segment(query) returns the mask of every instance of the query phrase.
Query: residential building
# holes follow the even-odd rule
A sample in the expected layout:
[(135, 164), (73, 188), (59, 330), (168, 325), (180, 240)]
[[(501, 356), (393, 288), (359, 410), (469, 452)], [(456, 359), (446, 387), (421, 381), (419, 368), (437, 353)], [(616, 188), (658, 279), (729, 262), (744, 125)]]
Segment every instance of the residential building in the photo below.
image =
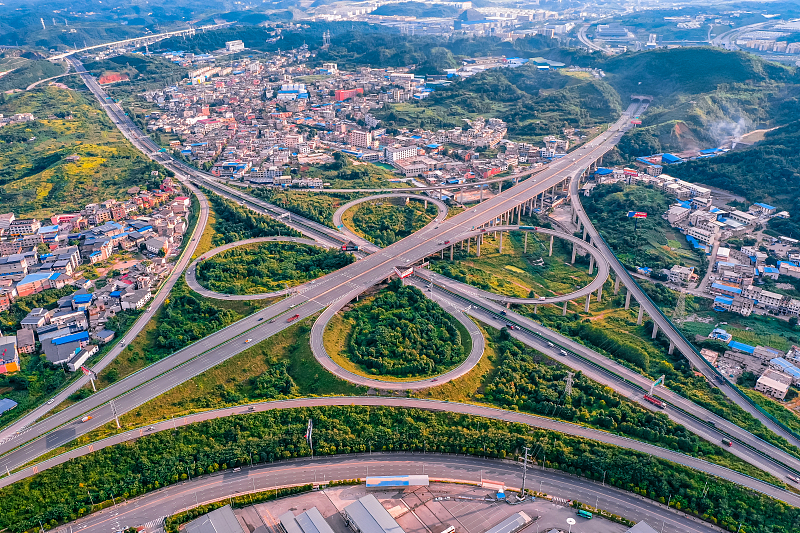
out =
[(16, 372), (20, 370), (19, 359), (18, 354), (16, 337), (12, 336), (0, 336), (0, 374)]
[(28, 235), (34, 234), (40, 229), (41, 225), (39, 219), (18, 219), (11, 222), (9, 226), (9, 234), (13, 236)]
[(152, 297), (152, 295), (149, 289), (143, 289), (139, 290), (136, 290), (122, 296), (121, 299), (121, 305), (122, 309), (130, 309), (137, 310), (143, 308)]
[(686, 267), (678, 265), (674, 265), (669, 271), (668, 278), (669, 278), (669, 282), (681, 285), (691, 281), (697, 277), (694, 273), (694, 267)]
[(413, 146), (400, 146), (396, 147), (386, 147), (384, 150), (384, 159), (386, 162), (391, 164), (397, 161), (414, 157), (417, 155), (418, 151), (417, 147)]
[(23, 329), (25, 328), (18, 330), (16, 335), (18, 352), (21, 353), (30, 354), (35, 353), (35, 337), (33, 329)]
[(225, 42), (225, 50), (232, 53), (239, 52), (246, 50), (244, 44), (242, 40), (236, 40), (232, 41)]
[(766, 369), (756, 382), (755, 390), (773, 398), (780, 400), (784, 399), (792, 382), (792, 377), (788, 375), (773, 369)]
[(350, 132), (349, 141), (352, 146), (367, 148), (372, 148), (372, 136), (370, 132), (359, 130), (354, 130)]

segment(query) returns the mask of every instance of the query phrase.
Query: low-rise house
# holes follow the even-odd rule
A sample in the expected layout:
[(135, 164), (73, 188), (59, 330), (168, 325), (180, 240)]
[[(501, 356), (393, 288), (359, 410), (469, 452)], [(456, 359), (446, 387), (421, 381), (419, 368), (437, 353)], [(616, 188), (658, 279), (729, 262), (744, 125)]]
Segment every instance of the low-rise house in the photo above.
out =
[(773, 398), (780, 400), (784, 399), (792, 382), (792, 377), (788, 375), (773, 369), (766, 369), (756, 382), (755, 390)]
[(137, 310), (143, 308), (152, 297), (152, 295), (149, 289), (144, 289), (140, 290), (136, 290), (126, 294), (121, 297), (121, 303), (122, 309), (128, 309)]
[(34, 308), (29, 312), (27, 316), (22, 319), (20, 323), (23, 329), (28, 329), (32, 331), (37, 329), (48, 323), (51, 315), (51, 313), (45, 309), (41, 308)]
[(20, 370), (19, 359), (18, 354), (16, 337), (12, 336), (0, 336), (0, 374), (4, 374), (16, 372)]
[(36, 343), (33, 329), (19, 329), (16, 335), (18, 353), (31, 354), (36, 352), (35, 343)]

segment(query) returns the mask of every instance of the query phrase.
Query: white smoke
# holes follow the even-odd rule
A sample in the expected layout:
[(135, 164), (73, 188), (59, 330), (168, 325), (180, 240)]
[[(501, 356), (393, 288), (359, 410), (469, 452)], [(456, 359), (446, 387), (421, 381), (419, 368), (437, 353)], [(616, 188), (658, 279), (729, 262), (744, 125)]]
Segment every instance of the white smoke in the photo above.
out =
[(735, 122), (732, 120), (722, 120), (711, 123), (709, 127), (709, 134), (715, 141), (717, 146), (721, 146), (727, 142), (731, 142), (735, 145), (743, 135), (747, 133), (751, 126), (745, 118), (740, 117)]

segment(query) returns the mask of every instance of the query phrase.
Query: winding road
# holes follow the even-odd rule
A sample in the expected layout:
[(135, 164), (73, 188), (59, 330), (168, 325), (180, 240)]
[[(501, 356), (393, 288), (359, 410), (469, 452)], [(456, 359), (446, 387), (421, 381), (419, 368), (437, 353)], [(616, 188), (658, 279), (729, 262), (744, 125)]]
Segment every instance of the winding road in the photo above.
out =
[[(536, 169), (534, 177), (432, 228), (428, 226), (411, 236), (383, 250), (379, 250), (354, 264), (305, 285), (304, 294), (296, 294), (225, 329), (152, 366), (163, 365), (154, 370), (150, 367), (37, 424), (35, 431), (39, 438), (0, 458), (0, 470), (9, 465), (15, 468), (113, 419), (108, 403), (108, 398), (114, 398), (118, 413), (126, 412), (245, 349), (244, 336), (258, 342), (289, 326), (285, 321), (267, 323), (263, 318), (286, 316), (290, 311), (303, 318), (350, 300), (388, 275), (394, 268), (413, 264), (442, 250), (442, 242), (461, 240), (470, 232), (463, 229), (489, 224), (569, 177), (575, 176), (616, 144), (629, 125), (628, 121), (640, 105), (634, 103), (617, 122), (573, 157), (557, 161), (543, 169)], [(449, 403), (436, 407), (426, 404), (423, 408), (453, 411), (483, 409), (479, 415), (508, 420), (518, 416), (530, 417), (523, 423), (538, 424), (556, 423), (561, 432), (583, 435), (584, 431), (595, 432), (587, 437), (638, 450), (681, 463), (738, 483), (795, 505), (800, 503), (798, 496), (785, 490), (706, 462), (655, 446), (579, 426), (487, 407)], [(248, 207), (257, 206), (271, 216), (278, 216), (275, 207), (230, 190), (202, 173), (156, 154), (157, 160), (172, 168), (190, 175), (193, 180), (223, 194), (241, 198)], [(118, 127), (140, 147), (144, 145), (153, 150), (153, 142), (145, 139), (116, 106), (105, 101), (104, 94), (93, 79), (77, 63), (76, 67)], [(375, 405), (391, 405), (394, 400), (419, 401), (406, 398), (344, 398), (349, 404), (373, 401)], [(26, 468), (1, 480), (0, 485), (33, 474), (33, 468)], [(313, 398), (298, 401), (316, 402), (320, 405), (334, 405), (343, 398)], [(83, 425), (69, 416), (91, 412), (94, 418)], [(340, 241), (339, 235), (326, 228), (313, 230)], [(756, 456), (753, 462), (768, 471), (776, 469)], [(527, 336), (528, 332), (515, 330), (514, 335)], [(214, 417), (214, 413), (202, 413), (196, 416)], [(488, 301), (487, 307), (499, 305)], [(557, 338), (555, 333), (545, 333)]]
[(271, 236), (247, 239), (223, 245), (203, 254), (193, 262), (186, 271), (185, 276), (187, 284), (192, 290), (205, 297), (219, 299), (240, 301), (264, 299), (284, 296), (298, 291), (298, 286), (291, 287), (268, 293), (239, 295), (219, 293), (203, 287), (196, 279), (196, 270), (199, 263), (225, 251), (247, 245), (268, 242), (289, 242), (330, 248), (331, 246), (311, 239), (294, 237)]
[(395, 198), (404, 198), (433, 203), (438, 209), (437, 215), (426, 227), (432, 224), (437, 224), (445, 219), (448, 211), (447, 205), (440, 200), (418, 194), (404, 193), (389, 193), (385, 194), (379, 194), (353, 200), (339, 207), (334, 213), (332, 217), (333, 225), (354, 242), (360, 246), (375, 246), (374, 244), (357, 234), (345, 225), (342, 220), (343, 214), (351, 208), (364, 203), (382, 199)]

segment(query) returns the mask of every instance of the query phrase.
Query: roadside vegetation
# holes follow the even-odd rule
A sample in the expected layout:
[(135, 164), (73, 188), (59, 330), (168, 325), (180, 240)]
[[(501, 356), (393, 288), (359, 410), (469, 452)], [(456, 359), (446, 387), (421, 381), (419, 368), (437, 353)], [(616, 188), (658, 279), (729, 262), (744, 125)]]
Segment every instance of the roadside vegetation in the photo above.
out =
[(456, 325), (456, 321), (437, 304), (425, 297), (422, 292), (414, 287), (403, 286), (399, 280), (394, 280), (383, 290), (354, 304), (342, 314), (342, 321), (338, 323), (335, 334), (341, 341), (341, 353), (328, 353), (333, 357), (341, 356), (354, 366), (356, 373), (373, 377), (387, 376), (394, 378), (420, 378), (442, 373), (461, 363), (468, 353), (469, 345), (465, 346), (469, 336)]
[(118, 74), (123, 76), (127, 76), (128, 80), (117, 82), (105, 88), (111, 97), (122, 98), (149, 90), (161, 90), (167, 85), (174, 85), (187, 76), (187, 69), (160, 57), (137, 54), (123, 54), (111, 58), (87, 62), (83, 66), (97, 78)]
[(35, 54), (15, 51), (0, 53), (0, 75), (0, 93), (12, 90), (24, 90), (30, 85), (38, 81), (65, 73), (64, 64), (56, 64)]
[[(567, 336), (649, 378), (654, 380), (663, 374), (666, 379), (664, 386), (716, 414), (733, 422), (764, 440), (799, 457), (800, 449), (765, 428), (759, 421), (732, 402), (716, 387), (710, 385), (702, 376), (695, 372), (686, 359), (677, 350), (673, 355), (668, 354), (669, 340), (663, 335), (651, 340), (652, 322), (647, 318), (642, 325), (636, 325), (638, 312), (635, 306), (628, 310), (624, 309), (624, 290), (614, 297), (610, 281), (604, 289), (605, 296), (602, 302), (591, 301), (589, 313), (583, 312), (583, 302), (576, 302), (568, 310), (567, 316), (562, 316), (562, 310), (555, 306), (539, 306), (538, 312), (534, 315), (530, 306), (517, 306), (517, 311), (561, 334)], [(674, 298), (674, 292), (664, 287), (644, 282), (642, 286), (660, 306), (658, 293), (653, 291), (654, 286), (661, 288)], [(687, 316), (691, 314), (702, 304), (687, 296), (685, 304)], [(705, 341), (698, 346), (720, 350), (720, 346), (712, 341)], [(672, 315), (670, 311), (664, 310), (668, 317)]]
[[(695, 267), (701, 277), (707, 264), (704, 252), (696, 251), (681, 232), (673, 228), (661, 216), (668, 208), (671, 201), (664, 193), (645, 186), (626, 186), (618, 183), (601, 185), (593, 189), (592, 194), (581, 201), (594, 226), (598, 229), (615, 254), (628, 268), (644, 266), (657, 271), (664, 268), (668, 269), (676, 264)], [(649, 213), (647, 219), (634, 219), (626, 217), (629, 211), (641, 211)], [(634, 231), (634, 223), (638, 227)]]
[[(616, 486), (658, 501), (664, 500), (682, 511), (734, 531), (740, 520), (745, 520), (751, 533), (772, 533), (777, 527), (790, 532), (800, 526), (800, 511), (726, 481), (710, 479), (709, 475), (641, 453), (527, 426), (463, 415), (418, 410), (350, 406), (290, 409), (212, 420), (150, 435), (122, 445), (110, 447), (53, 468), (0, 490), (0, 526), (16, 533), (38, 526), (39, 519), (50, 528), (88, 513), (93, 505), (115, 497), (125, 499), (182, 481), (188, 474), (194, 477), (249, 463), (251, 453), (255, 463), (309, 455), (304, 435), (308, 418), (314, 419), (316, 455), (386, 450), (434, 451), (496, 457), (517, 457), (525, 445), (531, 448), (534, 462)], [(246, 424), (247, 432), (236, 430)]]
[[(2, 127), (0, 135), (0, 212), (15, 211), (17, 218), (33, 217), (46, 218), (57, 212), (77, 212), (89, 203), (102, 201), (110, 198), (123, 199), (128, 197), (126, 190), (134, 186), (146, 188), (152, 183), (151, 171), (166, 172), (163, 168), (148, 159), (127, 142), (95, 102), (75, 91), (46, 86), (27, 92), (5, 97), (0, 102), (0, 113), (7, 116), (19, 113), (32, 113), (36, 120)], [(68, 156), (79, 156), (77, 161), (67, 161)]]
[(253, 188), (248, 191), (255, 196), (316, 222), (333, 227), (333, 215), (340, 206), (352, 200), (362, 196), (356, 193), (351, 194), (343, 193), (326, 193), (306, 192), (298, 190), (287, 191), (269, 187)]
[(571, 265), (571, 243), (555, 238), (553, 246), (553, 256), (549, 256), (549, 236), (528, 233), (528, 245), (525, 253), (524, 236), (521, 232), (508, 232), (503, 237), (503, 254), (499, 253), (499, 236), (496, 240), (488, 233), (484, 235), (480, 257), (475, 256), (475, 243), (471, 246), (469, 255), (456, 243), (453, 262), (448, 261), (446, 249), (444, 259), (431, 259), (428, 269), (448, 277), (497, 294), (526, 298), (567, 294), (590, 283), (594, 277), (588, 274), (588, 258), (578, 256), (575, 265)]
[(238, 247), (218, 254), (200, 263), (197, 268), (197, 278), (201, 285), (213, 291), (228, 294), (263, 294), (295, 286), (317, 278), (350, 264), (355, 260), (354, 256), (335, 249), (326, 249), (305, 244), (286, 242), (268, 242)]
[(419, 201), (413, 200), (405, 204), (405, 199), (393, 199), (403, 202), (399, 205), (388, 198), (359, 204), (347, 210), (342, 217), (342, 223), (352, 231), (379, 246), (386, 247), (416, 232), (434, 219), (438, 211), (435, 205), (429, 204), (426, 210)]

